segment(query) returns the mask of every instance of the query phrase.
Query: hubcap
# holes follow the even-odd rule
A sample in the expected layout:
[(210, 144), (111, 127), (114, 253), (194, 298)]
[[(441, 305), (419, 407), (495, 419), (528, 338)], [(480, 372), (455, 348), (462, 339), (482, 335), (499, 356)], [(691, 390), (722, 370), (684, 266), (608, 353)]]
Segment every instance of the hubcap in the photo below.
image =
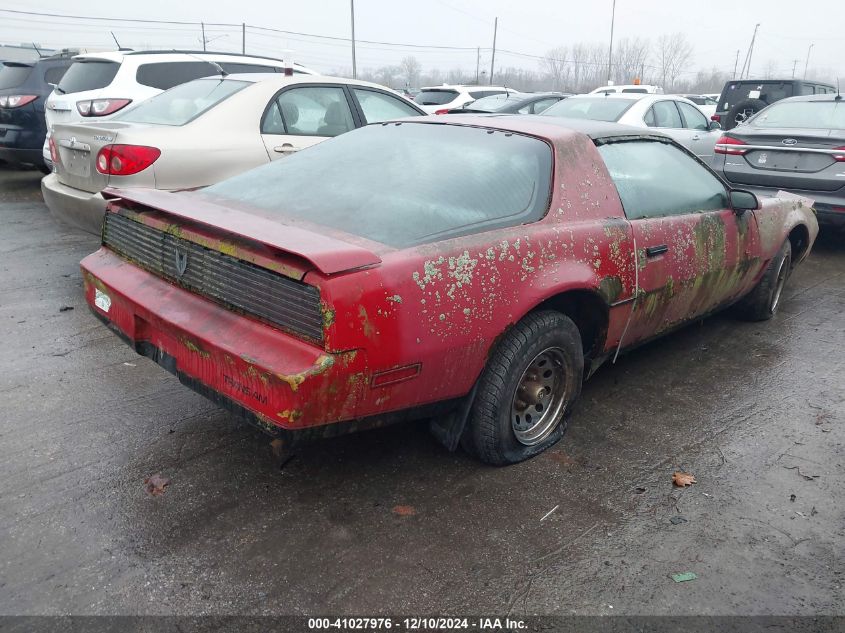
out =
[(786, 258), (781, 261), (771, 301), (770, 311), (773, 315), (777, 309), (785, 283), (788, 271), (788, 262)]
[(567, 381), (563, 351), (557, 347), (551, 347), (537, 354), (522, 374), (513, 397), (511, 412), (512, 429), (516, 438), (521, 444), (529, 446), (542, 442), (554, 429), (559, 420), (565, 404), (565, 396)]

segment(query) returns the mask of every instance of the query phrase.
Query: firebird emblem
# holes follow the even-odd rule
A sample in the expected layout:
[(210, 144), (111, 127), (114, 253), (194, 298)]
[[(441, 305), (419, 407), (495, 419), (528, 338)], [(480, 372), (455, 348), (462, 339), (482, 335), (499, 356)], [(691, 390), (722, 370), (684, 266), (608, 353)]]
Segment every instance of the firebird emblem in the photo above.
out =
[(183, 276), (186, 270), (188, 262), (188, 253), (186, 249), (181, 249), (177, 246), (175, 250), (175, 266), (178, 279)]

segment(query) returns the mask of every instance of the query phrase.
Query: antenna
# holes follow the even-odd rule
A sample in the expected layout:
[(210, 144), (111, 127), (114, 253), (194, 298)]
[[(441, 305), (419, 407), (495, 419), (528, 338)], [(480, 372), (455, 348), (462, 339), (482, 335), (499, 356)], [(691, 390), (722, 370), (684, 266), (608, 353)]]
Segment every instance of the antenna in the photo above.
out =
[(835, 101), (841, 101), (843, 98), (841, 94), (840, 87), (840, 78), (837, 77), (837, 94), (835, 98)]
[(32, 43), (33, 49), (36, 51), (39, 56), (39, 58), (44, 57), (37, 45), (33, 42)]
[(116, 46), (117, 46), (118, 50), (122, 50), (122, 49), (113, 31), (110, 31), (110, 33), (115, 42)]

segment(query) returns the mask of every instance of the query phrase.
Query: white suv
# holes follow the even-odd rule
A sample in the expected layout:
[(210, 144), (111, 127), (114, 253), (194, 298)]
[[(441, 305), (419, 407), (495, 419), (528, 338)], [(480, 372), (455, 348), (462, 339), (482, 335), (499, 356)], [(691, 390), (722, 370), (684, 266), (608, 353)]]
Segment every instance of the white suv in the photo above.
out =
[[(177, 85), (202, 77), (219, 74), (221, 68), (227, 73), (286, 72), (286, 64), (283, 60), (230, 53), (216, 53), (181, 51), (120, 51), (74, 56), (74, 61), (46, 101), (45, 114), (48, 132), (42, 152), (46, 165), (52, 166), (49, 144), (53, 124), (89, 120), (93, 117), (105, 117), (123, 109), (131, 104), (136, 104)], [(291, 64), (292, 73), (317, 74), (313, 71), (297, 64)]]
[(444, 84), (440, 86), (423, 87), (418, 94), (414, 97), (414, 101), (430, 114), (444, 114), (451, 109), (463, 107), (480, 98), (492, 95), (510, 93), (518, 93), (518, 91), (504, 87), (497, 86), (448, 85)]

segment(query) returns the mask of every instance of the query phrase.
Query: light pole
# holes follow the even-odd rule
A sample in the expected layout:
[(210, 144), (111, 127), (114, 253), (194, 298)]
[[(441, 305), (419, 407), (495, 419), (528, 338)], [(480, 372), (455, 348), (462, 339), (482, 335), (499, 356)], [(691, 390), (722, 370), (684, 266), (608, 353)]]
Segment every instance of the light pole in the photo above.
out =
[(352, 69), (353, 79), (357, 79), (356, 56), (355, 31), (355, 21), (354, 0), (350, 0), (351, 18), (351, 33), (352, 55)]
[(805, 65), (804, 74), (803, 78), (806, 79), (808, 68), (810, 56), (811, 51), (815, 44), (811, 44), (808, 49)]
[(607, 85), (610, 85), (612, 69), (612, 62), (613, 40), (614, 34), (615, 16), (615, 12), (616, 0), (613, 0), (612, 9), (612, 17), (611, 24), (610, 41), (608, 63), (607, 81)]

